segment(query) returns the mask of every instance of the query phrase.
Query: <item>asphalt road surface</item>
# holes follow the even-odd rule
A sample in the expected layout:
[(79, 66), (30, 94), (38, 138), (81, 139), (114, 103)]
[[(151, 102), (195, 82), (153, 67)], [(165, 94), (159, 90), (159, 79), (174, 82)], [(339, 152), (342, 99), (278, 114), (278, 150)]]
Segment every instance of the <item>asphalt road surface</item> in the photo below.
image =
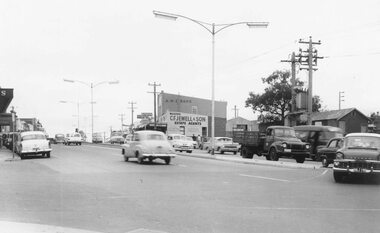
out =
[(54, 145), (51, 159), (37, 158), (8, 162), (0, 162), (0, 232), (11, 232), (10, 229), (25, 229), (29, 226), (44, 228), (46, 233), (58, 228), (54, 232), (83, 232), (79, 230), (113, 233), (140, 232), (302, 232), (380, 232), (380, 185), (360, 179), (353, 180), (348, 183), (338, 184), (334, 182), (331, 169), (295, 169), (244, 164), (188, 157), (183, 153), (172, 160), (172, 164), (166, 165), (160, 160), (140, 165), (133, 161), (123, 162), (120, 149), (90, 145), (74, 146)]

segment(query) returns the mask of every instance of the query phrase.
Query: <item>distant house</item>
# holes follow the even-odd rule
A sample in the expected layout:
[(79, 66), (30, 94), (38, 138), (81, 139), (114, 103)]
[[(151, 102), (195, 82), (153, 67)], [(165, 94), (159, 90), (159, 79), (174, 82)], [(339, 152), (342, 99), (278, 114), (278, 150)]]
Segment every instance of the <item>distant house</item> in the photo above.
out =
[(226, 121), (226, 136), (228, 137), (232, 137), (232, 132), (236, 130), (241, 130), (258, 131), (258, 125), (257, 121), (251, 121), (241, 117), (237, 117)]
[(312, 113), (311, 117), (313, 125), (324, 125), (338, 127), (342, 129), (345, 133), (360, 132), (367, 132), (368, 128), (368, 124), (370, 120), (367, 116), (362, 113), (355, 108), (349, 108), (347, 109), (335, 110), (331, 111), (319, 112)]

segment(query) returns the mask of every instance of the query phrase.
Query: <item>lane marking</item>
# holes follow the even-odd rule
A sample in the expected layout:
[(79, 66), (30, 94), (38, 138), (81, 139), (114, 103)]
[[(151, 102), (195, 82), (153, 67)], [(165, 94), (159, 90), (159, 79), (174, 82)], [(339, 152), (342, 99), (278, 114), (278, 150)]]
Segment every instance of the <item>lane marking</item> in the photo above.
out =
[(262, 179), (270, 180), (274, 181), (287, 182), (291, 182), (291, 181), (283, 179), (279, 179), (267, 177), (260, 176), (256, 176), (244, 174), (239, 174), (240, 176), (247, 177)]
[(374, 208), (376, 209), (362, 208), (364, 209), (345, 208), (310, 208), (292, 207), (251, 207), (252, 209), (263, 210), (289, 210), (314, 211), (351, 211), (370, 212), (380, 212), (380, 209)]

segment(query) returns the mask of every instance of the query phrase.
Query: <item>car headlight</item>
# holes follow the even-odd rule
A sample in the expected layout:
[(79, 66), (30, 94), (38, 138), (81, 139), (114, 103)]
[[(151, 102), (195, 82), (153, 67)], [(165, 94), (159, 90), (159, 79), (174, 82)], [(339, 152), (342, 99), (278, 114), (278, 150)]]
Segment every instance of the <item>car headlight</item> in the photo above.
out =
[(287, 143), (282, 143), (282, 147), (285, 148), (287, 148)]
[(310, 149), (310, 145), (308, 144), (306, 144), (305, 147), (306, 149)]
[(337, 153), (336, 155), (336, 159), (344, 159), (344, 154), (342, 153)]

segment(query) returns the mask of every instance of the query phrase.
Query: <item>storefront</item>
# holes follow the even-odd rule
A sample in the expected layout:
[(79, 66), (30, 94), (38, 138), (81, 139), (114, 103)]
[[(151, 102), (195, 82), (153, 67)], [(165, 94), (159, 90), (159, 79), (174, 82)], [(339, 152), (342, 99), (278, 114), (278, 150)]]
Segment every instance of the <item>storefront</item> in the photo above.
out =
[(207, 135), (208, 127), (208, 117), (203, 115), (192, 114), (177, 112), (168, 112), (160, 117), (159, 121), (163, 123), (167, 123), (167, 133), (172, 134), (176, 133), (181, 134), (188, 136), (194, 136), (192, 135), (199, 136), (197, 135), (203, 136)]

